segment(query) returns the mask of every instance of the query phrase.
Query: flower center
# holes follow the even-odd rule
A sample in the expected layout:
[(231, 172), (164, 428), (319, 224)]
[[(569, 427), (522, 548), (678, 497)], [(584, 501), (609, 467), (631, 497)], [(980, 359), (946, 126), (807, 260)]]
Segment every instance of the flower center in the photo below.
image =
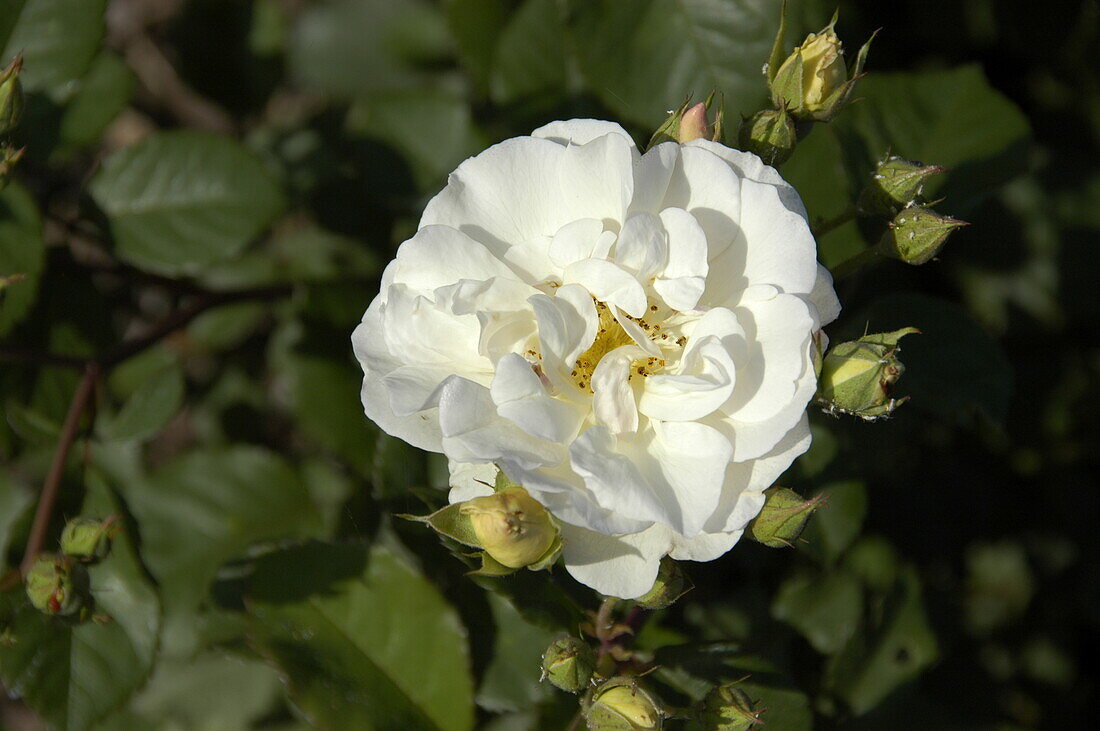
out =
[[(571, 372), (571, 376), (578, 387), (591, 393), (591, 385), (592, 375), (600, 360), (606, 355), (621, 346), (635, 344), (635, 341), (620, 324), (606, 303), (594, 299), (599, 321), (596, 338), (591, 346), (579, 356)], [(664, 366), (666, 362), (663, 358), (647, 357), (632, 361), (629, 378), (636, 375), (644, 377)], [(649, 337), (658, 342), (662, 335), (660, 325), (647, 323), (644, 319), (630, 318), (639, 324)]]

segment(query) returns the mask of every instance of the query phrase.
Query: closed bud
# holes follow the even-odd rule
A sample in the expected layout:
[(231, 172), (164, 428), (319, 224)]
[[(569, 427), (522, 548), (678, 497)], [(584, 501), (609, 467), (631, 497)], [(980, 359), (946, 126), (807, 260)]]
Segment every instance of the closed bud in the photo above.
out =
[(24, 153), (24, 148), (17, 149), (9, 145), (0, 146), (0, 192), (6, 187), (11, 172), (21, 159)]
[(860, 212), (866, 215), (879, 215), (892, 217), (898, 209), (908, 206), (920, 197), (927, 179), (943, 172), (944, 168), (937, 166), (927, 166), (920, 163), (909, 161), (897, 156), (889, 156), (878, 164), (860, 195), (858, 205)]
[(841, 343), (833, 347), (825, 356), (818, 388), (818, 400), (829, 414), (845, 413), (867, 420), (872, 420), (889, 415), (907, 399), (891, 398), (892, 387), (904, 372), (904, 367), (895, 355), (899, 352), (898, 341), (906, 335), (920, 332), (914, 328), (905, 328), (893, 332), (865, 335), (858, 340)]
[(755, 704), (745, 692), (732, 684), (726, 684), (711, 689), (704, 698), (700, 715), (700, 721), (704, 731), (745, 731), (763, 723)]
[(910, 206), (899, 212), (891, 222), (879, 243), (878, 250), (884, 255), (914, 265), (924, 264), (936, 256), (952, 231), (969, 223), (937, 214), (931, 209), (919, 206)]
[(83, 595), (80, 584), (81, 568), (75, 565), (66, 557), (49, 554), (43, 554), (37, 558), (26, 575), (26, 592), (31, 604), (41, 612), (52, 615), (67, 616), (76, 613), (83, 604)]
[(801, 534), (809, 518), (821, 504), (821, 498), (805, 499), (797, 493), (787, 488), (775, 486), (765, 491), (765, 504), (756, 518), (748, 524), (748, 533), (753, 539), (769, 547), (776, 548), (789, 547)]
[(490, 495), (473, 499), (462, 504), (459, 513), (468, 517), (477, 542), (491, 558), (503, 566), (514, 569), (534, 564), (544, 557), (558, 538), (558, 530), (547, 510), (521, 487), (512, 487)]
[(118, 528), (112, 516), (104, 520), (81, 517), (70, 520), (61, 533), (60, 545), (62, 553), (70, 557), (89, 562), (105, 558), (109, 552), (112, 537)]
[(21, 83), (19, 78), (23, 63), (22, 55), (18, 55), (0, 74), (0, 135), (8, 134), (17, 126), (22, 116), (24, 105), (24, 98)]
[(664, 715), (657, 700), (640, 686), (635, 679), (619, 677), (609, 680), (596, 689), (589, 703), (586, 715), (587, 727), (591, 731), (648, 731), (662, 728)]
[(661, 559), (658, 573), (653, 586), (646, 594), (635, 600), (636, 604), (644, 608), (654, 610), (667, 608), (693, 588), (693, 584), (678, 562), (666, 556)]
[[(704, 102), (692, 105), (690, 97), (678, 108), (669, 112), (669, 116), (653, 134), (646, 149), (664, 142), (673, 142), (684, 143), (697, 139), (704, 139), (721, 142), (724, 116), (722, 108), (722, 97), (713, 91)], [(713, 125), (709, 120), (712, 109), (715, 109)]]
[(589, 645), (577, 637), (567, 636), (554, 641), (547, 649), (542, 658), (542, 670), (543, 678), (547, 679), (557, 688), (572, 693), (577, 693), (587, 688), (596, 666), (596, 655)]
[(792, 155), (797, 142), (796, 131), (794, 121), (786, 111), (780, 110), (763, 110), (750, 117), (743, 120), (739, 132), (739, 145), (741, 149), (758, 155), (766, 164), (779, 167)]
[(787, 109), (797, 120), (816, 121), (827, 121), (836, 115), (847, 103), (864, 66), (871, 39), (861, 48), (850, 74), (845, 62), (842, 44), (834, 29), (837, 19), (835, 13), (830, 23), (819, 32), (809, 34), (801, 45), (782, 61), (783, 36), (785, 31), (785, 16), (782, 20), (768, 66), (768, 78), (774, 105), (779, 109)]

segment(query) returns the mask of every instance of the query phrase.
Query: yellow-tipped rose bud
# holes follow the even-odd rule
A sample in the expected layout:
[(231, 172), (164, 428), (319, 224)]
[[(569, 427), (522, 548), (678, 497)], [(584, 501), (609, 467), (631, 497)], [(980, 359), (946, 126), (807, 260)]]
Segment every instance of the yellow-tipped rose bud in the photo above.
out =
[(819, 381), (818, 400), (828, 413), (854, 415), (869, 421), (889, 415), (907, 399), (895, 399), (891, 397), (892, 388), (905, 370), (896, 355), (899, 350), (898, 341), (906, 335), (920, 332), (914, 328), (905, 328), (889, 333), (868, 334), (855, 341), (841, 343), (833, 347), (825, 357)]
[(478, 543), (494, 560), (509, 568), (520, 568), (534, 563), (544, 556), (551, 547), (557, 535), (557, 531), (547, 510), (521, 487), (511, 487), (491, 495), (473, 499), (463, 504), (460, 510), (461, 514), (468, 516)]
[(663, 714), (656, 700), (631, 678), (615, 678), (608, 681), (596, 690), (587, 713), (587, 724), (589, 731), (648, 731), (662, 728)]

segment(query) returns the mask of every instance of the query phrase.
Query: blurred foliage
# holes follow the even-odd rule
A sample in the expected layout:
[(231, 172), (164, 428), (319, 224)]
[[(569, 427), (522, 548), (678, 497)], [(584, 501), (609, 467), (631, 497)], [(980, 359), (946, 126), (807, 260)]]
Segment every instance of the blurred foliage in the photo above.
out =
[[(0, 66), (23, 51), (24, 116), (11, 141), (27, 150), (0, 197), (0, 575), (18, 566), (32, 529), (32, 515), (86, 357), (104, 365), (64, 468), (45, 548), (53, 550), (65, 516), (116, 514), (123, 527), (109, 559), (88, 569), (95, 609), (110, 621), (77, 623), (36, 613), (9, 579), (0, 598), (0, 725), (34, 729), (34, 715), (60, 729), (565, 728), (576, 701), (537, 682), (540, 652), (559, 630), (571, 631), (599, 599), (564, 575), (468, 580), (463, 563), (425, 531), (391, 518), (440, 506), (447, 480), (445, 464), (381, 433), (362, 416), (348, 335), (376, 291), (381, 269), (459, 160), (552, 119), (589, 116), (621, 121), (641, 142), (686, 95), (721, 89), (728, 120), (765, 105), (764, 63), (779, 19), (775, 0), (314, 0), (0, 0)], [(1097, 236), (1100, 232), (1099, 4), (1094, 0), (1053, 3), (842, 1), (839, 33), (851, 49), (881, 26), (856, 103), (803, 140), (782, 172), (801, 192), (813, 220), (831, 219), (855, 200), (875, 162), (888, 152), (949, 168), (925, 195), (972, 225), (952, 237), (938, 261), (919, 268), (888, 261), (839, 283), (845, 313), (829, 331), (833, 341), (912, 325), (924, 332), (905, 340), (899, 394), (913, 397), (889, 422), (873, 424), (813, 414), (814, 447), (780, 482), (824, 502), (794, 550), (743, 543), (717, 562), (688, 566), (696, 587), (687, 600), (651, 616), (634, 645), (662, 667), (651, 677), (664, 700), (684, 706), (718, 682), (735, 682), (761, 706), (770, 729), (1085, 728), (1096, 685), (1100, 598), (1095, 471), (1100, 372)], [(834, 266), (879, 240), (884, 222), (860, 218), (821, 237), (821, 261)], [(826, 23), (832, 4), (793, 0), (789, 43)]]

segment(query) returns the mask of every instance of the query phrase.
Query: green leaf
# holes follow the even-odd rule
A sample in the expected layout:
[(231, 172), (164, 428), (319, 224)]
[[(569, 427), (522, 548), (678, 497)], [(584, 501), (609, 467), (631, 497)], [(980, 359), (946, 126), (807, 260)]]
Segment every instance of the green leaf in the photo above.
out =
[(880, 298), (851, 322), (872, 323), (876, 330), (915, 324), (923, 332), (920, 337), (906, 340), (900, 356), (907, 369), (898, 386), (898, 395), (908, 395), (912, 398), (907, 407), (931, 411), (960, 422), (967, 422), (977, 410), (997, 422), (1006, 419), (1013, 390), (1012, 367), (1000, 345), (958, 305), (936, 298), (914, 293), (896, 293)]
[(32, 501), (32, 494), (23, 485), (16, 481), (9, 470), (3, 468), (0, 472), (0, 577), (7, 569), (7, 553), (13, 530), (16, 524), (24, 517), (24, 513)]
[(564, 92), (566, 84), (565, 28), (562, 16), (561, 4), (555, 0), (526, 0), (510, 18), (498, 39), (491, 77), (491, 95), (496, 104), (505, 105)]
[(432, 78), (431, 69), (449, 56), (451, 50), (444, 17), (440, 9), (422, 0), (404, 0), (398, 3), (387, 0), (331, 0), (310, 5), (301, 13), (293, 33), (289, 56), (290, 69), (300, 83), (315, 90), (343, 97), (352, 97), (363, 92), (407, 87), (426, 83)]
[(823, 503), (809, 523), (802, 536), (804, 541), (799, 544), (805, 551), (820, 560), (830, 564), (835, 562), (859, 534), (867, 511), (866, 491), (862, 483), (857, 481), (829, 483), (816, 494), (823, 497)]
[(826, 685), (842, 698), (857, 715), (872, 709), (899, 686), (911, 680), (935, 660), (938, 651), (936, 639), (926, 619), (922, 603), (920, 582), (914, 569), (910, 568), (903, 573), (882, 614), (883, 620), (876, 626), (861, 628), (841, 654), (833, 656), (826, 669)]
[(380, 140), (394, 146), (411, 165), (422, 190), (436, 190), (458, 164), (484, 147), (484, 142), (475, 131), (469, 106), (466, 101), (454, 93), (442, 90), (405, 89), (377, 92), (358, 98), (349, 111), (346, 126), (351, 134)]
[(784, 581), (777, 593), (772, 606), (773, 617), (790, 624), (801, 633), (816, 650), (824, 654), (833, 654), (842, 649), (857, 629), (863, 609), (863, 593), (859, 581), (852, 575), (842, 571), (816, 575), (798, 574)]
[(473, 727), (473, 696), (465, 634), (455, 611), (424, 578), (388, 551), (375, 547), (368, 556), (363, 548), (333, 546), (313, 543), (266, 556), (258, 562), (247, 601), (250, 618), (250, 641), (284, 676), (292, 698), (311, 723), (322, 728), (437, 729), (441, 731), (463, 731)]
[(528, 709), (547, 699), (553, 693), (549, 684), (540, 682), (540, 668), (542, 653), (558, 635), (554, 632), (530, 625), (509, 602), (498, 595), (490, 593), (488, 599), (496, 629), (492, 659), (484, 674), (476, 699), (480, 706), (495, 713)]
[(0, 25), (0, 45), (5, 46), (2, 55), (4, 65), (21, 49), (24, 55), (25, 65), (21, 80), (27, 92), (45, 91), (57, 101), (70, 93), (72, 83), (84, 75), (98, 51), (104, 32), (104, 11), (107, 0), (26, 0), (19, 9), (4, 7), (5, 16), (13, 10), (19, 15), (6, 39)]
[(159, 371), (144, 381), (126, 401), (117, 415), (108, 420), (100, 420), (100, 437), (107, 440), (144, 440), (157, 434), (171, 419), (181, 407), (185, 389), (182, 371), (177, 365)]
[(497, 41), (509, 18), (509, 8), (507, 3), (494, 0), (445, 0), (444, 9), (449, 30), (456, 43), (461, 63), (477, 87), (479, 94), (485, 95), (488, 89), (490, 73)]
[(98, 726), (96, 731), (131, 731), (135, 729), (188, 729), (198, 731), (243, 731), (254, 728), (271, 710), (282, 694), (278, 676), (271, 668), (261, 662), (212, 652), (180, 661), (158, 660), (156, 671), (146, 687), (134, 697), (126, 709)]
[(998, 185), (1026, 169), (1027, 160), (1021, 149), (1030, 134), (1027, 119), (1011, 101), (990, 86), (979, 66), (969, 65), (945, 71), (917, 73), (870, 74), (861, 82), (857, 93), (866, 100), (851, 106), (841, 117), (844, 125), (855, 130), (864, 138), (870, 161), (878, 159), (888, 150), (906, 158), (948, 167), (943, 183), (932, 180), (924, 193), (930, 198), (947, 195), (952, 210), (967, 210), (992, 193)]
[(75, 93), (66, 106), (61, 117), (59, 135), (62, 144), (69, 149), (84, 147), (96, 141), (110, 122), (128, 105), (135, 87), (134, 74), (122, 59), (112, 51), (102, 50), (96, 57), (88, 71), (79, 82)]
[(262, 162), (243, 146), (228, 138), (204, 132), (187, 130), (157, 133), (111, 156), (89, 185), (92, 196), (109, 218), (119, 258), (140, 267), (167, 275), (196, 273), (203, 267), (239, 254), (284, 206), (284, 197)]
[(727, 112), (748, 115), (760, 108), (767, 92), (760, 70), (768, 57), (779, 19), (773, 3), (762, 0), (682, 0), (674, 3), (655, 0), (640, 0), (633, 2), (579, 2), (573, 6), (572, 45), (576, 50), (580, 68), (592, 91), (622, 119), (650, 128), (656, 127), (666, 115), (688, 92), (704, 95), (716, 88), (724, 93)]
[(288, 463), (277, 455), (257, 447), (238, 445), (223, 449), (213, 448), (190, 452), (145, 477), (132, 476), (122, 484), (128, 503), (142, 531), (143, 556), (161, 586), (166, 606), (172, 613), (171, 620), (179, 620), (202, 603), (219, 567), (261, 540), (303, 535), (317, 526), (319, 520), (307, 490)]
[[(157, 649), (160, 620), (158, 598), (138, 559), (130, 538), (125, 531), (115, 536), (109, 557), (89, 569), (94, 609), (110, 619), (73, 624), (37, 612), (24, 599), (21, 592), (3, 595), (2, 601), (16, 601), (17, 609), (11, 632), (16, 642), (10, 646), (0, 645), (0, 678), (12, 693), (22, 698), (53, 725), (62, 729), (85, 730), (126, 701), (150, 674)], [(93, 471), (86, 482), (88, 491), (83, 510), (84, 514), (119, 514), (123, 511), (105, 482)]]
[(751, 677), (736, 685), (755, 701), (758, 708), (764, 709), (760, 717), (766, 728), (779, 729), (783, 731), (811, 731), (814, 727), (814, 715), (807, 695), (794, 688), (757, 682)]
[(13, 281), (0, 290), (0, 336), (6, 335), (30, 310), (37, 295), (40, 274), (45, 264), (45, 249), (41, 226), (41, 218), (34, 200), (24, 187), (13, 180), (0, 193), (0, 279), (16, 275), (26, 275), (17, 281)]

